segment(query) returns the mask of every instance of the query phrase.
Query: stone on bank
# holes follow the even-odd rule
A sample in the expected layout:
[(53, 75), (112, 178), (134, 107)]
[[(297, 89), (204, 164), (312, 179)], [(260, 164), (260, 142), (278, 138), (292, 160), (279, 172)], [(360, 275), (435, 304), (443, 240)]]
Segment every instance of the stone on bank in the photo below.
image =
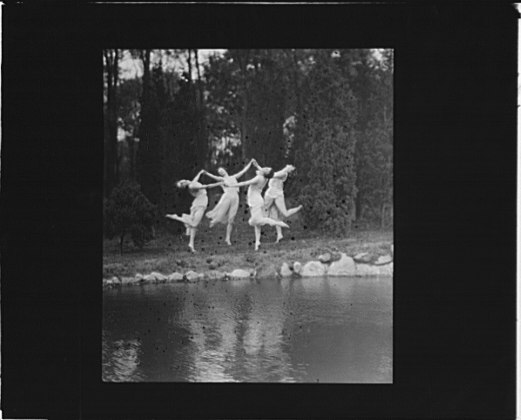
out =
[(264, 264), (259, 267), (255, 270), (254, 277), (259, 278), (257, 279), (269, 278), (273, 278), (278, 276), (278, 273), (275, 267), (271, 264)]
[(208, 280), (221, 280), (225, 279), (226, 275), (227, 274), (221, 271), (213, 270), (205, 273), (204, 277)]
[(343, 253), (342, 252), (340, 260), (333, 262), (329, 267), (327, 273), (328, 276), (352, 276), (356, 275), (356, 269), (354, 260), (350, 257)]
[(391, 263), (393, 260), (392, 256), (388, 255), (384, 255), (386, 256), (381, 256), (373, 263), (376, 265), (382, 265)]
[(296, 274), (300, 274), (302, 270), (302, 264), (300, 262), (296, 261), (295, 261), (293, 265), (293, 272)]
[(249, 278), (251, 275), (251, 273), (245, 270), (241, 269), (236, 269), (229, 273), (227, 274), (229, 278), (234, 279), (242, 279)]
[(184, 277), (187, 281), (192, 282), (200, 280), (204, 278), (204, 276), (202, 273), (198, 273), (194, 271), (190, 270), (191, 271), (186, 272), (184, 276)]
[(326, 273), (326, 267), (319, 261), (310, 261), (303, 266), (301, 271), (300, 274), (302, 277), (315, 277), (324, 276)]
[(280, 270), (280, 275), (283, 277), (288, 277), (292, 276), (293, 272), (290, 268), (288, 264), (285, 262), (284, 262), (281, 267)]
[(380, 273), (379, 267), (372, 265), (368, 264), (364, 264), (360, 263), (362, 264), (356, 264), (356, 268), (355, 275), (359, 277), (366, 276), (378, 276)]
[(181, 282), (184, 278), (183, 274), (176, 272), (174, 272), (168, 275), (168, 281), (171, 282)]

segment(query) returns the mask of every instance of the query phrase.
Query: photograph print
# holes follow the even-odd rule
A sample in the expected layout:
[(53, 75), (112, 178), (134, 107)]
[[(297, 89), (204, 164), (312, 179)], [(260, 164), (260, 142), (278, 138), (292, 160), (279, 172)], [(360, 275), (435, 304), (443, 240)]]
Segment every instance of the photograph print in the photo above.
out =
[(384, 48), (359, 49), (103, 49), (103, 72), (99, 79), (103, 85), (104, 141), (102, 381), (107, 382), (227, 382), (393, 384), (393, 50)]

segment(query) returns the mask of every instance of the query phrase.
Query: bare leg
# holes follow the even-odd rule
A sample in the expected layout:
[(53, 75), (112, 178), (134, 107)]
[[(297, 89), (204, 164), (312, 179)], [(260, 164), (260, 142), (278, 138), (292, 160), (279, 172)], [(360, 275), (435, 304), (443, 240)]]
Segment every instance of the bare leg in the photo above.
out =
[(260, 244), (261, 230), (260, 226), (256, 225), (255, 227), (254, 225), (255, 237), (255, 250), (256, 252), (259, 248)]
[(290, 227), (285, 223), (284, 222), (275, 220), (268, 217), (262, 217), (264, 218), (260, 218), (257, 222), (258, 225), (264, 225), (266, 224), (272, 226), (276, 226), (288, 228)]
[(302, 209), (302, 204), (297, 207), (288, 210), (286, 207), (284, 197), (278, 197), (275, 201), (275, 205), (276, 205), (278, 210), (283, 216), (283, 217), (287, 218), (293, 215)]
[(227, 225), (226, 234), (226, 240), (225, 240), (228, 245), (232, 245), (231, 243), (231, 239), (230, 239), (233, 226), (233, 225), (230, 221)]
[(173, 214), (167, 214), (165, 217), (178, 221), (183, 223), (189, 227), (196, 227), (198, 223), (196, 224), (194, 224), (194, 222), (190, 220), (190, 216), (188, 215), (183, 215), (183, 217)]
[(189, 245), (188, 245), (191, 251), (191, 252), (195, 253), (194, 242), (197, 229), (195, 228), (190, 228), (190, 236)]
[(281, 226), (276, 226), (277, 236), (276, 243), (279, 243), (280, 241), (283, 237), (282, 233), (282, 229)]

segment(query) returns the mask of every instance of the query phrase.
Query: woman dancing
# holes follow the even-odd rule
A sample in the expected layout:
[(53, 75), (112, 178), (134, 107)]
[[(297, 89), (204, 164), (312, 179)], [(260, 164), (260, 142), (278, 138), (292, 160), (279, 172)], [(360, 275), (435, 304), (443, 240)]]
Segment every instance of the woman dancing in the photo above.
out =
[(264, 201), (261, 194), (263, 189), (267, 182), (273, 175), (273, 169), (268, 167), (261, 168), (253, 158), (252, 164), (258, 169), (255, 177), (249, 180), (233, 185), (235, 187), (249, 186), (247, 197), (247, 201), (250, 208), (250, 218), (248, 222), (250, 225), (254, 227), (255, 235), (255, 250), (257, 251), (260, 245), (261, 227), (266, 224), (273, 226), (289, 227), (286, 223), (266, 217), (264, 210)]
[(190, 236), (189, 245), (190, 250), (195, 253), (194, 242), (196, 232), (198, 226), (201, 221), (208, 204), (208, 198), (206, 189), (222, 185), (222, 182), (204, 185), (199, 182), (199, 179), (205, 170), (201, 170), (192, 181), (186, 180), (181, 180), (176, 183), (178, 188), (188, 188), (189, 193), (194, 197), (189, 214), (183, 214), (179, 216), (175, 214), (167, 214), (165, 217), (182, 222), (186, 228), (186, 234)]
[[(294, 165), (286, 165), (283, 169), (275, 173), (268, 183), (268, 188), (265, 193), (264, 196), (265, 209), (269, 217), (275, 220), (281, 220), (282, 217), (287, 218), (293, 215), (302, 209), (302, 205), (288, 210), (286, 207), (283, 188), (284, 183), (287, 179), (289, 174), (295, 170)], [(276, 244), (283, 238), (281, 226), (276, 226), (277, 235)]]
[(240, 171), (233, 175), (229, 175), (225, 169), (221, 167), (217, 169), (218, 177), (204, 170), (203, 173), (215, 180), (223, 182), (230, 186), (222, 185), (224, 193), (221, 197), (217, 205), (210, 211), (206, 213), (206, 217), (210, 218), (210, 227), (212, 228), (215, 224), (220, 223), (227, 224), (226, 235), (226, 239), (225, 240), (228, 245), (232, 245), (230, 238), (235, 218), (238, 210), (239, 202), (239, 187), (235, 187), (238, 183), (237, 179), (244, 175), (249, 169), (253, 163), (253, 159)]

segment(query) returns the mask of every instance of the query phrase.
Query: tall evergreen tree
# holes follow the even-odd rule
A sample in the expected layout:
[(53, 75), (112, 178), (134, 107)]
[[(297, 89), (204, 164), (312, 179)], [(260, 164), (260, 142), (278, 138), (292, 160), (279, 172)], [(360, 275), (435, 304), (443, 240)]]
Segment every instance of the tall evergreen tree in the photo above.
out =
[(105, 183), (104, 188), (105, 196), (108, 197), (118, 181), (118, 158), (117, 154), (118, 114), (118, 109), (117, 92), (119, 77), (119, 58), (120, 52), (116, 49), (107, 49), (103, 51), (104, 66), (106, 106), (105, 107), (105, 132), (104, 175)]
[(304, 82), (302, 95), (304, 99), (302, 115), (299, 119), (302, 137), (297, 143), (295, 152), (300, 188), (299, 200), (304, 206), (303, 216), (306, 223), (311, 229), (319, 229), (332, 233), (344, 233), (350, 230), (354, 200), (356, 196), (354, 157), (356, 141), (355, 123), (357, 116), (357, 103), (346, 76), (330, 50), (317, 50), (311, 57), (313, 64)]

